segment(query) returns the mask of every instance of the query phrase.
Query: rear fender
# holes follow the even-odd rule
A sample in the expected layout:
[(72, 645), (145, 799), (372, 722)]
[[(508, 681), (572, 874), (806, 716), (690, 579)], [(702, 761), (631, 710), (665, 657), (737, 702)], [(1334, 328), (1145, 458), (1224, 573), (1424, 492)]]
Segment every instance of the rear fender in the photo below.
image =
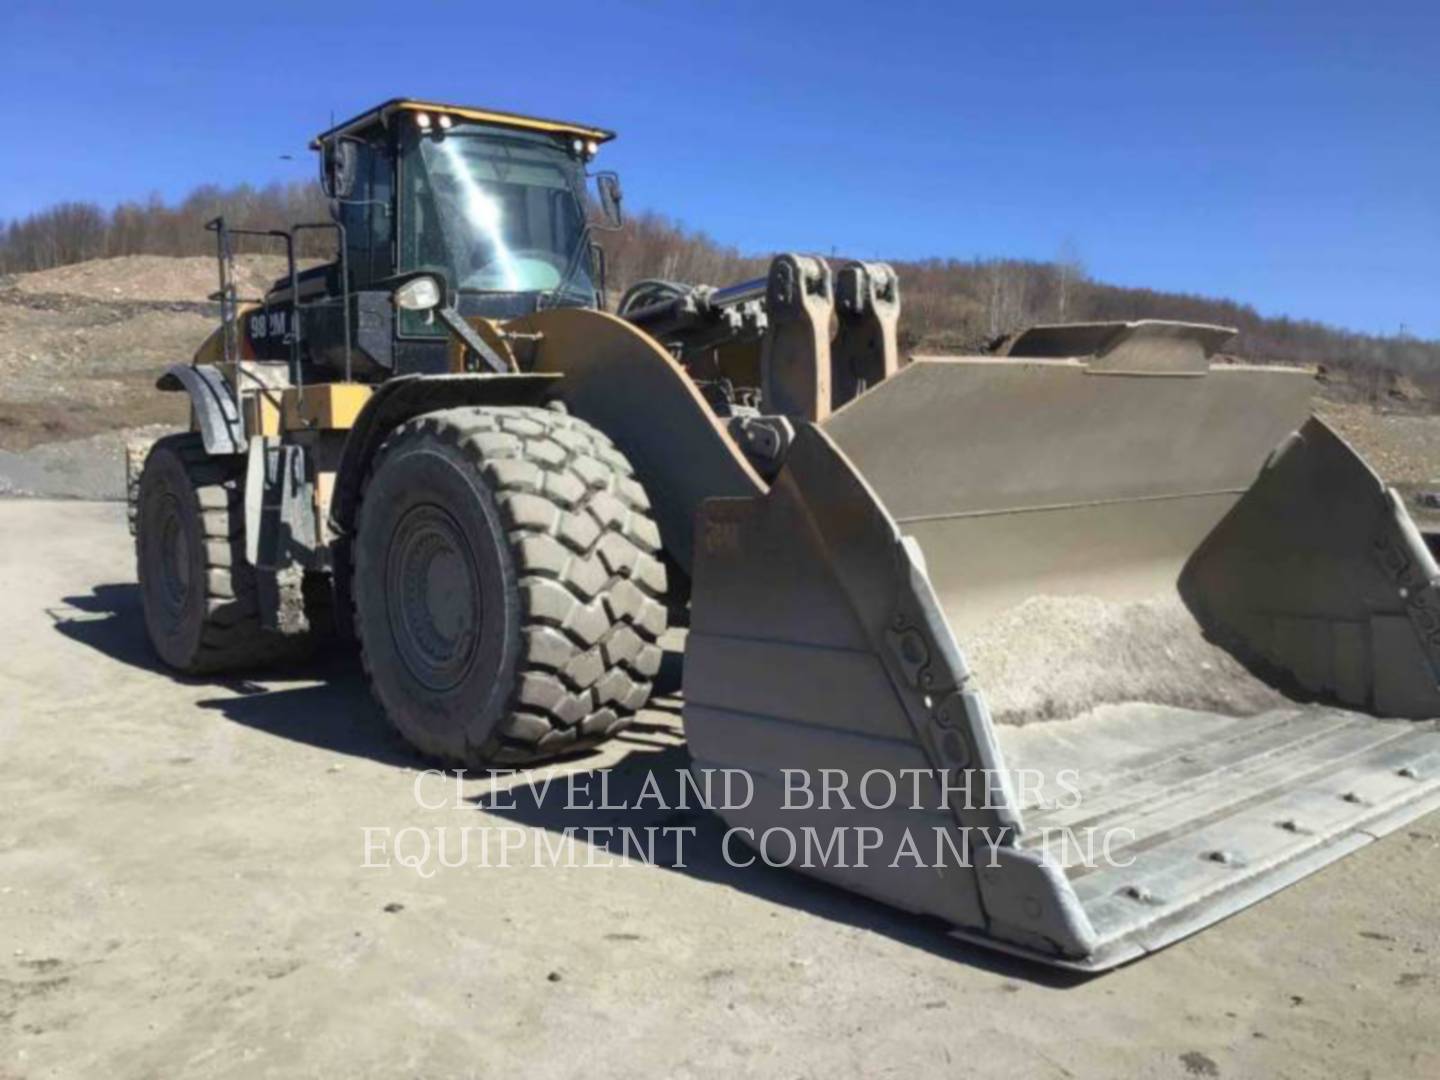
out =
[(156, 388), (162, 391), (172, 392), (184, 390), (189, 394), (196, 424), (201, 434), (206, 452), (213, 455), (232, 455), (244, 452), (246, 443), (241, 415), (234, 395), (217, 368), (207, 365), (174, 364), (156, 381)]

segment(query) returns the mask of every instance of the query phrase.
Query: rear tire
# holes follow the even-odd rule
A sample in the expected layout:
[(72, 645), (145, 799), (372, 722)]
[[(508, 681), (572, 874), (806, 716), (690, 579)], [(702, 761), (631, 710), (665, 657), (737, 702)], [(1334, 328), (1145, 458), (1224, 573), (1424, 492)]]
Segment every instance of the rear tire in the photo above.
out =
[(286, 639), (261, 629), (253, 572), (244, 559), (243, 460), (208, 456), (198, 433), (184, 433), (158, 439), (147, 456), (139, 484), (136, 512), (137, 571), (146, 628), (152, 644), (163, 663), (187, 674), (203, 674), (254, 666), (277, 659)]
[(374, 694), (401, 735), (419, 750), (443, 760), (470, 766), (527, 762), (592, 745), (624, 728), (648, 699), (661, 660), (660, 637), (666, 628), (666, 577), (648, 501), (629, 464), (601, 432), (564, 413), (533, 407), (463, 407), (429, 413), (400, 426), (381, 448), (363, 492), (356, 527), (353, 588), (357, 634)]

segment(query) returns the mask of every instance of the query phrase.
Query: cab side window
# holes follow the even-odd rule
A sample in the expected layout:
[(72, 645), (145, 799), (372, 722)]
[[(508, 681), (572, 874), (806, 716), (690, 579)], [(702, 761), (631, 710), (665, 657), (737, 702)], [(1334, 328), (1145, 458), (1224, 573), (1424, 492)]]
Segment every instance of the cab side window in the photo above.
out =
[(353, 193), (342, 202), (340, 218), (345, 230), (352, 289), (363, 289), (392, 274), (393, 162), (382, 148), (369, 144), (358, 145), (357, 179)]

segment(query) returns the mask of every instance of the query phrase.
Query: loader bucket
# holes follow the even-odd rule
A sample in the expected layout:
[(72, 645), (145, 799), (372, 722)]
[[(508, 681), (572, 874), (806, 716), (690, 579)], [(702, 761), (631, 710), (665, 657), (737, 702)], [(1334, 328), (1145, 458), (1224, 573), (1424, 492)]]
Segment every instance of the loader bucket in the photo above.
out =
[(684, 714), (694, 768), (747, 771), (754, 795), (719, 810), (764, 862), (791, 867), (908, 910), (944, 918), (959, 935), (1064, 966), (1099, 971), (1162, 946), (1237, 911), (1440, 804), (1440, 625), (1440, 572), (1398, 500), (1341, 438), (1307, 415), (1311, 380), (1301, 371), (1173, 362), (1161, 365), (1004, 358), (918, 359), (820, 424), (804, 426), (767, 495), (706, 501), (698, 521)]

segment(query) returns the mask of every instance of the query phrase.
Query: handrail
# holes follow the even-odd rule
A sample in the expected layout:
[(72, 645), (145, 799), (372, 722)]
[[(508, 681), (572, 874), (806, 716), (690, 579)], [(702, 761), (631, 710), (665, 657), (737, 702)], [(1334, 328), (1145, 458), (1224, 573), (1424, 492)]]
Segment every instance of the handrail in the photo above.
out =
[[(345, 355), (344, 378), (347, 383), (353, 380), (352, 342), (347, 240), (344, 226), (337, 222), (300, 223), (284, 230), (263, 230), (229, 227), (222, 215), (206, 223), (205, 228), (217, 234), (217, 259), (219, 266), (219, 290), (213, 297), (221, 306), (223, 353), (226, 363), (239, 363), (238, 299), (233, 274), (234, 253), (231, 237), (240, 235), (283, 240), (286, 254), (292, 313), (287, 325), (285, 338), (289, 353), (288, 363), (290, 380), (302, 402), (304, 390), (301, 356), (303, 329), (300, 313), (304, 308), (314, 308), (338, 300), (341, 306)], [(297, 235), (303, 230), (335, 230), (337, 238), (339, 270), (339, 296), (308, 304), (302, 304), (298, 280), (299, 274), (295, 251)], [(268, 319), (270, 303), (267, 293), (260, 301)]]

